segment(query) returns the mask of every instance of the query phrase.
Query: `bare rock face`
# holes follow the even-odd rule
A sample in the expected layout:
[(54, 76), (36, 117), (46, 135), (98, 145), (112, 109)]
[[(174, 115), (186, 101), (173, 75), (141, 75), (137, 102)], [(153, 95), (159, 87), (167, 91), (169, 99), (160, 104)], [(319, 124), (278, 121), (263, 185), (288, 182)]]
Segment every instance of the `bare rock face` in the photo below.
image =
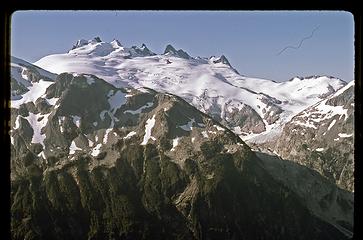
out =
[(221, 122), (230, 128), (233, 129), (238, 126), (242, 132), (245, 132), (260, 133), (266, 130), (265, 125), (262, 118), (256, 112), (256, 111), (249, 106), (247, 105), (243, 105), (243, 106), (240, 110), (238, 109), (235, 110), (230, 112), (226, 112), (225, 116), (225, 120)]
[(342, 188), (350, 191), (354, 191), (354, 144), (353, 140), (354, 128), (354, 83), (351, 83), (328, 98), (310, 107), (294, 117), (289, 123), (285, 125), (283, 132), (274, 146), (275, 151), (283, 158), (289, 159), (298, 163), (316, 170), (331, 181), (335, 183)]
[[(343, 194), (333, 185), (329, 185), (317, 177), (313, 179), (340, 196), (342, 204), (330, 204), (328, 194), (325, 205), (340, 213), (342, 205), (346, 204), (346, 215), (342, 214), (337, 222), (313, 208), (322, 199), (319, 195), (308, 202), (301, 200), (301, 192), (293, 186), (281, 181), (279, 172), (270, 170), (279, 166), (280, 162), (267, 166), (238, 136), (206, 114), (199, 111), (177, 96), (144, 88), (134, 89), (118, 88), (93, 75), (63, 73), (58, 76), (54, 83), (47, 87), (35, 103), (25, 103), (11, 110), (11, 234), (13, 239), (265, 239), (273, 237), (277, 239), (349, 239), (353, 223), (348, 219), (351, 214), (352, 193)], [(246, 107), (241, 109), (241, 116), (251, 115), (251, 110)], [(248, 117), (250, 122), (255, 122), (253, 115)], [(294, 171), (301, 172), (298, 166)]]

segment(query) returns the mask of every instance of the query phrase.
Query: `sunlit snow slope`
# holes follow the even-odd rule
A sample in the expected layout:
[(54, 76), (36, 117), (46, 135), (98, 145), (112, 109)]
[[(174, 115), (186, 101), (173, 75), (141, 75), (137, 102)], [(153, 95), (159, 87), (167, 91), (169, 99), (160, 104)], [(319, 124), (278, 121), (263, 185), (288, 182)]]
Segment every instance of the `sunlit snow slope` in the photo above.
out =
[(109, 43), (101, 41), (98, 37), (89, 41), (79, 40), (68, 53), (49, 55), (37, 61), (35, 65), (55, 73), (70, 72), (93, 74), (104, 79), (116, 87), (148, 87), (159, 91), (172, 93), (182, 97), (200, 110), (210, 115), (224, 124), (238, 134), (245, 140), (254, 141), (264, 141), (280, 133), (283, 124), (290, 120), (296, 114), (325, 97), (333, 93), (345, 85), (344, 81), (336, 78), (325, 76), (314, 76), (306, 78), (294, 78), (289, 81), (278, 83), (270, 80), (251, 78), (240, 75), (230, 64), (224, 56), (207, 58), (191, 57), (182, 50), (176, 50), (169, 44), (163, 54), (156, 54), (150, 51), (144, 44), (140, 47), (127, 48), (121, 45), (119, 41), (115, 40)]

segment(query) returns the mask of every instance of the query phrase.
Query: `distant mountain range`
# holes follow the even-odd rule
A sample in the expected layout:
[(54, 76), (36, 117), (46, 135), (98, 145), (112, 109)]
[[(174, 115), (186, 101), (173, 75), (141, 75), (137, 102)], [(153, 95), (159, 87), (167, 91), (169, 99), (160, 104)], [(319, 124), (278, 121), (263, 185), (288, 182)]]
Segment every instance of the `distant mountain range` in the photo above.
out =
[(206, 113), (230, 128), (245, 140), (260, 139), (262, 135), (264, 140), (281, 132), (282, 126), (296, 114), (346, 85), (346, 82), (336, 78), (327, 76), (314, 76), (306, 78), (295, 77), (289, 81), (278, 83), (270, 80), (250, 78), (239, 74), (231, 65), (225, 56), (205, 58), (198, 57), (194, 58), (181, 49), (177, 50), (169, 44), (163, 54), (155, 54), (148, 49), (144, 43), (141, 48), (135, 47), (127, 48), (122, 46), (119, 41), (115, 40), (110, 43), (104, 42), (98, 38), (88, 41), (80, 39), (68, 53), (45, 56), (34, 64), (53, 73), (72, 72), (93, 74), (118, 87), (148, 87), (157, 91), (173, 93), (183, 98), (201, 111)]

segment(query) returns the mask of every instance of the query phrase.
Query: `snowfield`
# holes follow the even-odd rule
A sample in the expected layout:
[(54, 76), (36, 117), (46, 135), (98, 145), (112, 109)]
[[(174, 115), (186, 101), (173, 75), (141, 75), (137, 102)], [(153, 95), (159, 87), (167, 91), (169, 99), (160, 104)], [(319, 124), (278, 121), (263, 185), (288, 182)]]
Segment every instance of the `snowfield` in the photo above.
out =
[[(296, 77), (286, 82), (275, 82), (270, 80), (246, 77), (239, 74), (222, 57), (200, 58), (185, 58), (169, 52), (165, 54), (137, 53), (135, 49), (142, 50), (146, 48), (127, 48), (121, 45), (119, 41), (115, 40), (109, 43), (100, 41), (94, 39), (89, 41), (83, 40), (78, 41), (74, 48), (65, 54), (55, 54), (47, 56), (34, 63), (45, 70), (59, 74), (65, 72), (92, 74), (104, 79), (116, 87), (132, 87), (139, 88), (146, 87), (162, 92), (168, 92), (180, 96), (203, 112), (209, 112), (214, 111), (220, 115), (221, 119), (225, 119), (227, 112), (239, 111), (246, 105), (250, 106), (263, 120), (266, 131), (259, 134), (248, 132), (235, 131), (242, 139), (252, 141), (263, 141), (280, 133), (283, 124), (291, 120), (293, 116), (343, 87), (347, 84), (340, 79), (324, 76), (314, 76), (307, 78), (300, 78)], [(127, 95), (119, 92), (110, 98), (111, 111), (114, 113), (118, 107), (122, 105)], [(282, 112), (278, 114), (278, 119), (272, 123), (265, 120), (274, 114), (271, 105), (280, 108)], [(142, 109), (128, 112), (134, 114), (140, 113)], [(116, 97), (123, 100), (116, 103)], [(191, 129), (189, 123), (185, 128)]]

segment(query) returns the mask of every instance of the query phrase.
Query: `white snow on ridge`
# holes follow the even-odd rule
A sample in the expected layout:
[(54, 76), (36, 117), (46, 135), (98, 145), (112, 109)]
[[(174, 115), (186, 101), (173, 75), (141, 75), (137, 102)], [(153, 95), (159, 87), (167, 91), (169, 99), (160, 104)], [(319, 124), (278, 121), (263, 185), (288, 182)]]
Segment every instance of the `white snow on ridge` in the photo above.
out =
[(137, 134), (135, 131), (132, 131), (128, 133), (123, 139), (128, 139)]
[(153, 127), (154, 127), (155, 123), (155, 113), (152, 118), (151, 118), (146, 121), (145, 130), (145, 134), (142, 142), (141, 145), (146, 145), (150, 138), (153, 140), (157, 140), (155, 138), (151, 136), (151, 132)]
[(46, 100), (50, 106), (51, 104), (52, 106), (56, 104), (59, 99), (60, 98), (54, 98), (56, 97), (50, 99), (46, 99)]
[(205, 131), (203, 131), (201, 132), (204, 138), (209, 138), (208, 133)]
[(15, 121), (15, 123), (14, 130), (18, 129), (20, 126), (20, 118), (24, 118), (20, 115), (18, 115)]
[(323, 148), (319, 148), (315, 149), (315, 151), (321, 152), (325, 149)]
[(90, 146), (91, 148), (94, 144), (94, 142), (92, 140), (88, 139), (89, 148)]
[[(31, 143), (39, 143), (45, 148), (44, 142), (45, 136), (46, 138), (45, 134), (42, 134), (41, 131), (46, 125), (48, 121), (48, 118), (51, 113), (42, 115), (41, 113), (35, 114), (29, 112), (29, 116), (23, 118), (27, 119), (33, 130), (33, 135)], [(42, 119), (40, 120), (38, 122), (38, 119)]]
[(109, 133), (112, 131), (112, 128), (108, 128), (107, 130), (106, 128), (105, 134), (103, 139), (103, 143), (106, 144), (107, 142)]
[(23, 72), (25, 68), (15, 63), (11, 62), (11, 77), (15, 79), (18, 83), (26, 87), (28, 87), (32, 85), (30, 81), (28, 79), (26, 75), (23, 75)]
[(28, 77), (25, 73), (26, 70), (27, 72), (27, 69), (23, 67), (22, 68), (21, 75), (23, 79), (28, 80), (29, 81)]
[(354, 88), (355, 84), (355, 80), (353, 80), (351, 81), (343, 87), (338, 90), (331, 96), (329, 97), (331, 98), (335, 97), (341, 94), (348, 89), (353, 86)]
[(175, 149), (178, 144), (180, 138), (178, 137), (176, 138), (174, 138), (172, 142), (173, 145), (171, 150), (169, 151), (175, 151)]
[(53, 73), (45, 70), (42, 68), (37, 67), (39, 66), (35, 66), (35, 65), (18, 58), (13, 56), (11, 56), (11, 66), (17, 66), (21, 68), (32, 67), (36, 68), (36, 69), (42, 77), (43, 76), (44, 76), (50, 79), (55, 80), (56, 76), (57, 75)]
[(91, 155), (95, 157), (99, 155), (101, 146), (103, 145), (101, 144), (97, 144), (96, 147), (93, 148), (91, 152)]
[(326, 114), (326, 117), (322, 118), (325, 119), (330, 118), (334, 116), (335, 115), (344, 115), (344, 117), (345, 121), (348, 117), (348, 109), (343, 108), (343, 106), (335, 106), (327, 105), (326, 102), (328, 100), (324, 100), (319, 104), (315, 106), (319, 113), (324, 114)]
[(42, 151), (36, 156), (41, 157), (44, 159), (46, 159), (46, 157), (44, 151)]
[(81, 119), (80, 117), (75, 115), (71, 115), (73, 123), (79, 128), (80, 127), (80, 123)]
[(339, 133), (338, 136), (342, 138), (346, 138), (354, 136), (353, 135), (353, 134)]
[(292, 122), (296, 125), (300, 125), (305, 127), (317, 129), (317, 127), (313, 124), (312, 124), (309, 122), (304, 122), (296, 120)]
[(40, 97), (45, 94), (46, 89), (55, 82), (49, 81), (39, 80), (41, 81), (33, 83), (33, 85), (28, 87), (29, 91), (28, 91), (22, 95), (22, 98), (17, 100), (11, 100), (11, 107), (14, 108), (19, 108), (20, 105), (24, 103), (30, 102), (34, 102)]
[(218, 131), (224, 131), (225, 129), (217, 125), (212, 125), (216, 128), (217, 128)]
[(331, 125), (329, 125), (327, 130), (329, 131), (334, 125), (336, 122), (335, 118), (330, 124)]
[(242, 132), (240, 126), (235, 127), (233, 129), (234, 133), (238, 135), (242, 134)]
[(65, 116), (59, 116), (58, 119), (58, 123), (60, 127), (60, 132), (63, 133), (64, 131), (64, 129), (62, 125), (64, 120), (65, 120)]
[[(198, 58), (188, 60), (172, 56), (158, 55), (153, 56), (137, 57), (130, 56), (130, 49), (123, 47), (115, 41), (110, 43), (93, 41), (89, 41), (78, 48), (72, 50), (65, 54), (50, 55), (39, 60), (36, 65), (57, 73), (66, 71), (93, 74), (103, 79), (117, 87), (133, 87), (140, 90), (144, 87), (154, 89), (160, 92), (168, 92), (182, 97), (203, 112), (216, 109), (223, 119), (226, 112), (236, 109), (241, 109), (244, 105), (248, 105), (264, 119), (264, 110), (268, 109), (265, 100), (275, 98), (282, 103), (274, 103), (283, 110), (277, 122), (269, 125), (265, 120), (266, 128), (263, 138), (268, 138), (269, 133), (274, 136), (281, 130), (281, 125), (291, 120), (292, 117), (308, 107), (321, 100), (320, 96), (330, 94), (346, 85), (341, 80), (324, 76), (303, 79), (297, 78), (284, 82), (276, 82), (269, 80), (245, 77), (238, 74), (228, 65), (221, 63), (215, 64), (211, 61)], [(250, 134), (243, 138), (254, 139), (259, 135)], [(120, 106), (111, 108), (111, 112), (115, 113)], [(137, 114), (138, 110), (127, 110), (132, 114)], [(185, 126), (186, 131), (190, 131), (192, 126)], [(130, 94), (124, 94), (123, 99), (128, 98)]]
[(74, 140), (71, 142), (71, 144), (69, 148), (69, 154), (74, 154), (76, 150), (83, 150), (81, 148), (77, 147)]

